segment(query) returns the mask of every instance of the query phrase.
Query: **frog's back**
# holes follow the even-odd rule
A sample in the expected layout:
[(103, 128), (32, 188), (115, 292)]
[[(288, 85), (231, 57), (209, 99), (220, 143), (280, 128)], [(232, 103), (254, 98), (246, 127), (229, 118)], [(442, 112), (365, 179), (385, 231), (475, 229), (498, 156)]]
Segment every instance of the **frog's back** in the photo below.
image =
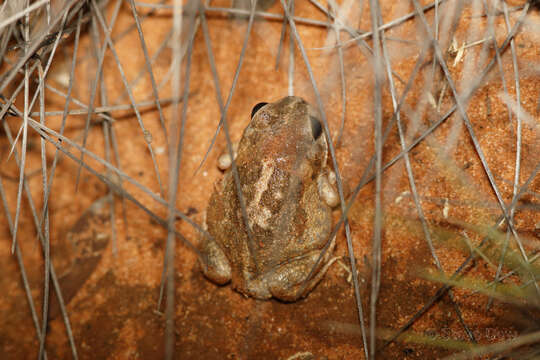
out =
[[(213, 195), (207, 216), (211, 219), (216, 219), (208, 230), (222, 246), (231, 264), (234, 282), (235, 274), (263, 274), (273, 269), (278, 265), (306, 254), (310, 251), (323, 248), (331, 229), (331, 208), (320, 199), (317, 188), (316, 179), (305, 181), (282, 169), (263, 163), (258, 166), (248, 166), (240, 162), (237, 167), (242, 186), (244, 203), (246, 208), (247, 222), (250, 227), (252, 245), (250, 250), (248, 234), (246, 230), (246, 221), (243, 217), (232, 172), (228, 171), (220, 186), (222, 190)], [(255, 178), (260, 182), (255, 186), (247, 186)]]

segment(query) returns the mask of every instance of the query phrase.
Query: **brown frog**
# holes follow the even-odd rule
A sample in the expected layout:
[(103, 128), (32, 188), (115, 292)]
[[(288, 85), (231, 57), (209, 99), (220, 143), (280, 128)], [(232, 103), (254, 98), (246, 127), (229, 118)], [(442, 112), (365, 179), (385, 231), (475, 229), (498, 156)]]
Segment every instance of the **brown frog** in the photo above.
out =
[[(205, 276), (219, 284), (225, 284), (231, 281), (234, 288), (241, 293), (260, 299), (276, 298), (286, 301), (294, 301), (308, 294), (321, 279), (331, 263), (330, 259), (335, 239), (309, 281), (303, 286), (329, 237), (332, 225), (331, 210), (339, 201), (334, 185), (335, 175), (327, 165), (327, 142), (316, 110), (301, 98), (290, 96), (273, 103), (259, 103), (253, 108), (251, 121), (245, 130), (238, 146), (235, 161), (238, 172), (247, 217), (248, 232), (237, 192), (233, 173), (229, 167), (223, 179), (216, 184), (206, 212), (206, 228), (213, 238), (202, 237), (200, 249), (203, 256), (201, 263)], [(231, 162), (222, 157), (220, 167), (227, 167)]]

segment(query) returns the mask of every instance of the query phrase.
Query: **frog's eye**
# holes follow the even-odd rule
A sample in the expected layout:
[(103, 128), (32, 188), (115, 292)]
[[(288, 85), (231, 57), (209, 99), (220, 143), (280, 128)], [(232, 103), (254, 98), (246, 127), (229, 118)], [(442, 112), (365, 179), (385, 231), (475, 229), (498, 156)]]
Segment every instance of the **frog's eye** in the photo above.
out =
[(256, 114), (259, 109), (268, 104), (267, 102), (261, 102), (257, 104), (253, 107), (251, 114), (251, 118), (253, 118), (255, 114)]
[(320, 122), (319, 119), (313, 116), (310, 116), (310, 121), (313, 139), (316, 140), (321, 136), (322, 132), (322, 127)]

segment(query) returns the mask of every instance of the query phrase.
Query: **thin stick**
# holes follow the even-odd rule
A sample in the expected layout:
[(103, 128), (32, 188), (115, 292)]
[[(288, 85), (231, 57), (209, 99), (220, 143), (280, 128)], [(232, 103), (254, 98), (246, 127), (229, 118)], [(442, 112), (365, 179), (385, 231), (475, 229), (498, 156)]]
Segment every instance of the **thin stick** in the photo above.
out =
[[(50, 271), (50, 243), (49, 220), (49, 214), (46, 210), (43, 221), (44, 225), (43, 230), (45, 240), (44, 253), (44, 282), (43, 305), (42, 328), (39, 349), (38, 359), (42, 359), (45, 352), (45, 342), (47, 333), (49, 302)], [(38, 70), (40, 85), (39, 91), (40, 95), (40, 123), (45, 125), (45, 118), (44, 114), (45, 108), (45, 90), (43, 85), (45, 80), (44, 75), (44, 71), (39, 63)], [(41, 161), (42, 175), (43, 197), (48, 192), (47, 187), (47, 164), (46, 155), (45, 140), (41, 138), (40, 140), (41, 148)]]
[(95, 1), (96, 0), (92, 0), (92, 4), (94, 8), (98, 20), (104, 31), (105, 39), (114, 57), (122, 80), (125, 88), (128, 90), (128, 94), (140, 128), (143, 134), (144, 139), (150, 154), (154, 168), (160, 192), (164, 197), (164, 191), (159, 170), (154, 151), (152, 146), (150, 133), (146, 130), (139, 111), (136, 105), (136, 102), (132, 91), (129, 87), (129, 84), (114, 45), (112, 42), (110, 35), (111, 31), (109, 26), (107, 26), (102, 14)]
[[(508, 212), (501, 195), (498, 187), (495, 182), (493, 175), (486, 160), (485, 156), (476, 136), (468, 115), (465, 109), (462, 97), (458, 94), (450, 73), (439, 45), (434, 40), (424, 14), (421, 11), (417, 0), (411, 0), (417, 11), (419, 17), (433, 47), (434, 51), (454, 96), (457, 107), (468, 131), (472, 142), (477, 153), (493, 190), (500, 205), (503, 215), (515, 238), (522, 256), (528, 263), (528, 257), (516, 231), (512, 220)], [(529, 2), (523, 7), (523, 13), (527, 13), (529, 6)], [(540, 286), (534, 282), (537, 293), (540, 295)], [(535, 275), (531, 272), (531, 278), (535, 279)]]
[[(353, 250), (349, 224), (346, 217), (345, 206), (345, 201), (343, 193), (343, 187), (341, 177), (336, 159), (334, 145), (330, 133), (323, 104), (305, 49), (296, 28), (295, 22), (288, 12), (285, 2), (281, 0), (282, 5), (285, 15), (288, 19), (292, 34), (294, 35), (295, 41), (301, 53), (309, 75), (316, 98), (320, 116), (324, 127), (324, 131), (328, 144), (335, 173), (342, 213), (345, 215), (344, 220), (347, 243), (352, 270), (354, 287), (358, 313), (362, 331), (364, 331), (364, 318), (359, 289), (359, 285), (356, 270), (356, 263)], [(298, 289), (301, 294), (305, 289), (309, 280), (313, 276), (314, 272), (321, 260), (323, 255), (328, 249), (335, 234), (331, 234), (321, 254), (304, 281), (303, 285)], [(367, 351), (367, 343), (364, 342), (365, 351)]]
[[(421, 224), (424, 235), (432, 256), (437, 267), (441, 274), (445, 276), (445, 272), (435, 250), (432, 240), (427, 219), (424, 214), (419, 195), (416, 187), (416, 183), (413, 172), (408, 153), (404, 153), (404, 158), (405, 166), (414, 202)], [(381, 38), (382, 50), (386, 66), (386, 74), (388, 78), (394, 111), (396, 115), (396, 119), (399, 137), (402, 150), (406, 149), (406, 142), (400, 114), (397, 110), (397, 92), (394, 85), (391, 68), (390, 59), (386, 45), (386, 37), (384, 31), (381, 31)], [(449, 296), (459, 320), (472, 342), (476, 342), (473, 334), (463, 319), (461, 310), (454, 296), (453, 292), (449, 289)], [(382, 17), (379, 11), (378, 17), (381, 22)]]
[(148, 51), (142, 30), (138, 14), (135, 5), (134, 0), (129, 0), (131, 7), (132, 13), (134, 18), (142, 48), (145, 59), (145, 63), (150, 77), (152, 87), (152, 91), (159, 116), (161, 125), (163, 130), (166, 142), (168, 142), (167, 138), (167, 134), (164, 116), (159, 99), (159, 95), (157, 89), (156, 81), (152, 69), (150, 58), (148, 54)]
[(372, 247), (372, 275), (370, 305), (370, 359), (374, 360), (376, 351), (376, 306), (380, 289), (381, 273), (381, 246), (382, 218), (381, 190), (382, 184), (382, 111), (382, 84), (384, 80), (384, 76), (382, 66), (382, 57), (379, 31), (377, 31), (379, 19), (378, 15), (379, 11), (379, 5), (378, 0), (370, 0), (370, 10), (373, 38), (373, 46), (374, 56), (373, 60), (375, 89), (374, 92), (374, 102), (375, 144), (376, 163), (375, 172), (375, 210)]
[[(30, 311), (38, 339), (40, 342), (43, 336), (43, 335), (37, 314), (29, 283), (28, 278), (26, 274), (26, 270), (23, 259), (19, 244), (16, 244), (15, 252), (17, 260), (18, 265), (21, 273), (21, 278), (24, 290), (28, 304), (30, 308)], [(9, 211), (9, 207), (7, 203), (7, 198), (3, 186), (2, 179), (0, 176), (0, 196), (4, 210), (10, 233), (12, 234), (14, 229), (12, 219)], [(45, 350), (43, 354), (44, 359), (47, 358)]]
[[(0, 23), (0, 31), (6, 26), (16, 21), (24, 16), (26, 17), (30, 14), (29, 13), (37, 9), (43, 5), (49, 3), (49, 0), (41, 0), (29, 5), (27, 1), (27, 7), (21, 11), (14, 14), (9, 17)], [(6, 2), (4, 5), (7, 5), (7, 0)]]
[[(22, 132), (21, 165), (19, 171), (19, 181), (17, 194), (16, 209), (14, 224), (14, 230), (12, 238), (12, 242), (11, 253), (14, 253), (17, 237), (18, 223), (20, 214), (22, 191), (24, 176), (24, 172), (26, 161), (27, 139), (28, 116), (29, 112), (29, 72), (28, 63), (25, 63), (24, 82), (24, 110)], [(29, 37), (29, 14), (27, 13), (25, 17), (25, 28), (24, 30), (25, 42), (28, 43)], [(28, 44), (25, 47), (25, 53), (28, 53)], [(27, 7), (29, 4), (29, 0), (26, 1)]]
[[(86, 146), (90, 123), (93, 112), (92, 108), (93, 108), (98, 87), (99, 80), (102, 76), (104, 58), (107, 48), (107, 44), (105, 39), (102, 46), (101, 50), (98, 56), (97, 63), (96, 75), (92, 83), (92, 85), (88, 107), (89, 110), (87, 116), (83, 133), (83, 137), (82, 144), (83, 148)], [(117, 0), (115, 7), (113, 11), (113, 15), (111, 21), (111, 26), (114, 26), (121, 4), (121, 0)], [(77, 190), (80, 178), (82, 168), (80, 166), (77, 171), (75, 188)], [(96, 4), (94, 11), (96, 14), (100, 11)], [(84, 161), (84, 153), (81, 153), (81, 163), (85, 162)], [(106, 34), (107, 28), (105, 25), (104, 28)], [(95, 5), (94, 0), (91, 4)]]

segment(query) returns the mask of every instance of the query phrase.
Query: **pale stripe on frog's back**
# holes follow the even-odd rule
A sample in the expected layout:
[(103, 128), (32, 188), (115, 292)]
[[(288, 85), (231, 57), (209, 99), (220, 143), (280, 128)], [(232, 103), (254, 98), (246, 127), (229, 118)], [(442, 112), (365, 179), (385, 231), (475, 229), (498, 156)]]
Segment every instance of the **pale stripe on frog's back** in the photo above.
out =
[(270, 161), (263, 160), (262, 164), (262, 168), (259, 179), (257, 181), (254, 185), (254, 190), (253, 197), (249, 203), (246, 210), (248, 215), (248, 222), (251, 229), (253, 229), (254, 223), (266, 230), (269, 226), (268, 221), (272, 216), (272, 212), (267, 208), (261, 205), (261, 200), (263, 193), (267, 190), (272, 175), (274, 171), (274, 168)]

